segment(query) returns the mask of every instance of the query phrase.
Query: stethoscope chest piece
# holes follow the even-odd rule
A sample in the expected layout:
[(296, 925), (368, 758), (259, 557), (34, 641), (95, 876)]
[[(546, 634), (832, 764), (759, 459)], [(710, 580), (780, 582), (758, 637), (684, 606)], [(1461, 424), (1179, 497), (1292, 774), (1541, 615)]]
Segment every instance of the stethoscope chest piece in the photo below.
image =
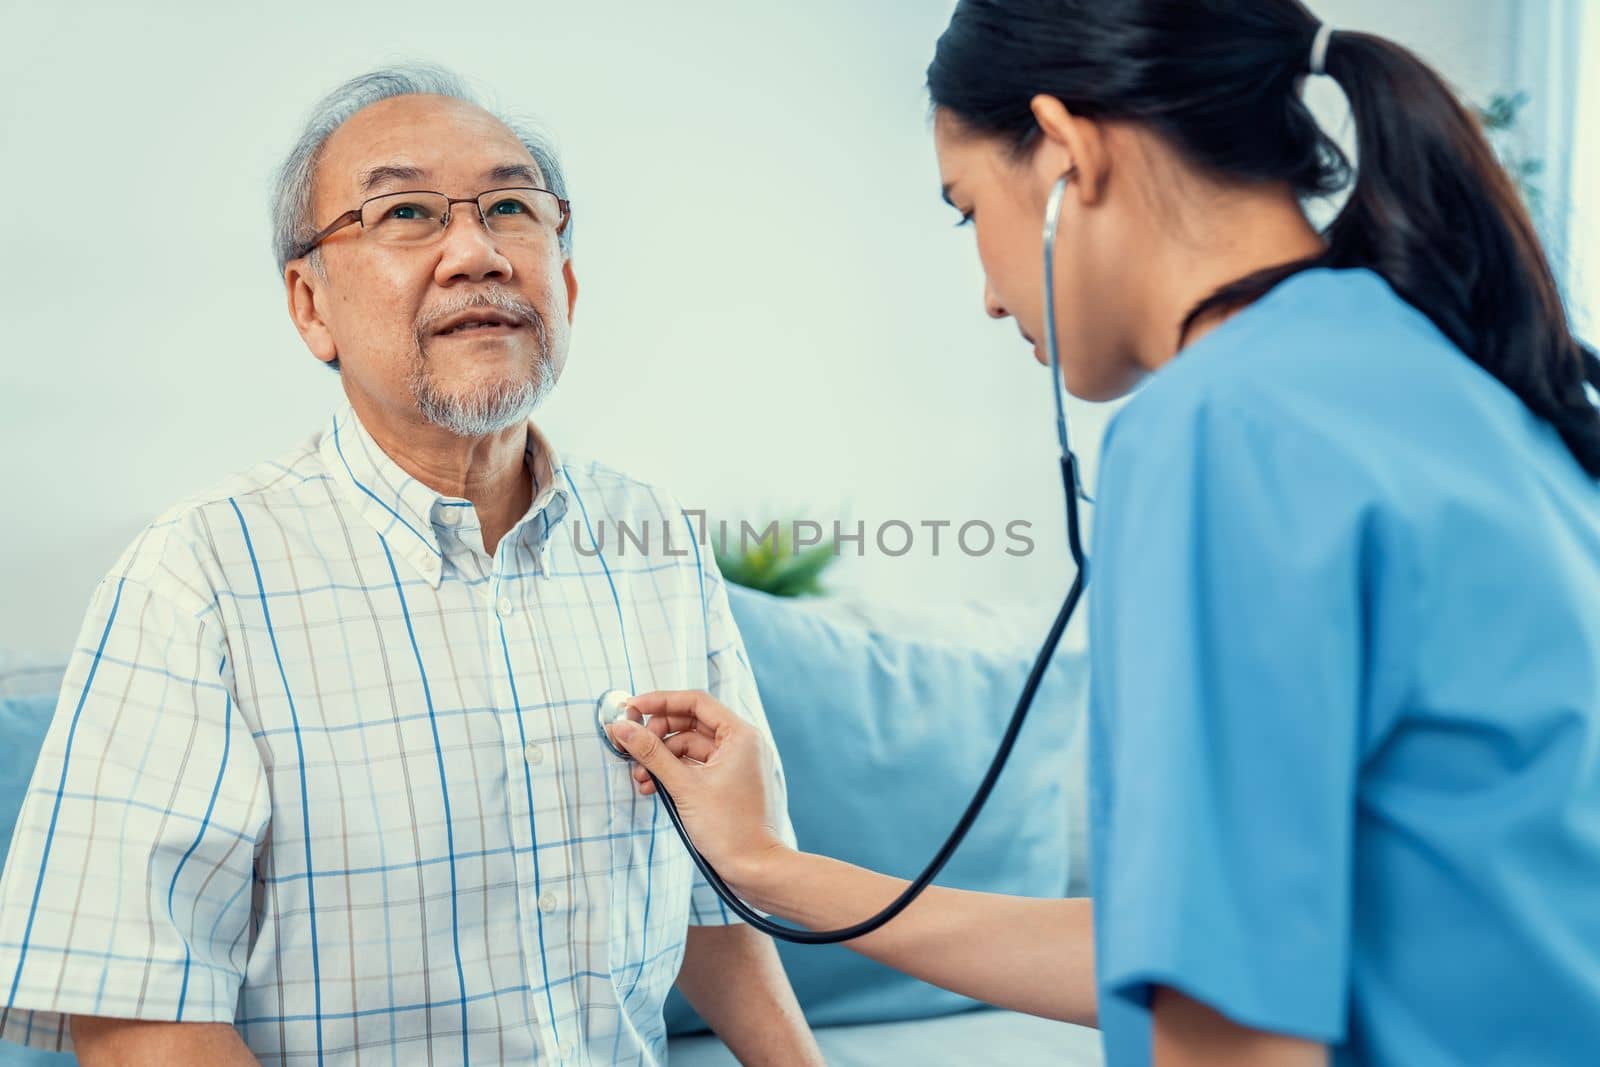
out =
[(628, 754), (615, 745), (606, 731), (607, 725), (626, 719), (641, 724), (644, 718), (638, 711), (629, 707), (627, 702), (631, 699), (630, 694), (620, 690), (609, 690), (601, 695), (596, 702), (595, 713), (596, 728), (600, 739), (606, 748), (620, 758), (629, 759)]

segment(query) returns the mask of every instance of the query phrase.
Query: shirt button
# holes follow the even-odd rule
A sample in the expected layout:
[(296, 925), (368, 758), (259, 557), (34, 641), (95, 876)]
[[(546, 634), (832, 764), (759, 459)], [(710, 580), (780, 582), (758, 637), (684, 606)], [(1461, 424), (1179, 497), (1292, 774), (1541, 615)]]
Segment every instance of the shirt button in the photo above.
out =
[(547, 914), (554, 912), (559, 904), (555, 893), (547, 891), (540, 896), (538, 903), (541, 910)]
[(511, 600), (507, 598), (502, 598), (498, 603), (497, 608), (498, 614), (503, 618), (507, 618), (511, 616), (513, 612), (513, 605)]
[(566, 1060), (573, 1059), (577, 1053), (577, 1048), (575, 1043), (571, 1042), (567, 1042), (561, 1044), (558, 1048), (558, 1054), (561, 1059)]
[(535, 743), (530, 742), (525, 747), (524, 751), (526, 762), (532, 765), (537, 765), (542, 763), (545, 757), (542, 747)]
[(444, 524), (453, 526), (460, 522), (460, 513), (461, 509), (457, 507), (448, 506), (441, 509), (441, 519)]

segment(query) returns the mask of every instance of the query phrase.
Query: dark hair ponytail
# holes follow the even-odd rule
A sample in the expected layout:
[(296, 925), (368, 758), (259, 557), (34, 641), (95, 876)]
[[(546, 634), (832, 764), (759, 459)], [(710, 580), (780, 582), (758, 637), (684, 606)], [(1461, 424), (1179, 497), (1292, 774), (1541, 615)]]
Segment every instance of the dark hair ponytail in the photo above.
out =
[[(1325, 67), (1347, 96), (1355, 121), (1359, 168), (1348, 200), (1325, 234), (1329, 246), (1322, 256), (1269, 269), (1226, 285), (1194, 308), (1185, 325), (1207, 311), (1244, 306), (1296, 272), (1317, 266), (1370, 268), (1556, 430), (1586, 472), (1600, 478), (1600, 411), (1585, 392), (1585, 381), (1600, 389), (1600, 361), (1573, 337), (1557, 285), (1525, 207), (1478, 124), (1438, 75), (1408, 50), (1371, 34), (1335, 33), (1328, 44)], [(1141, 121), (1197, 165), (1230, 180), (1287, 182), (1303, 197), (1328, 194), (1348, 184), (1352, 168), (1336, 144), (1319, 128), (1298, 91), (1320, 23), (1298, 0), (961, 0), (927, 73), (932, 102), (977, 131), (1005, 138), (1019, 154), (1029, 151), (1038, 133), (1028, 102), (1038, 93), (1055, 96), (1077, 115)]]

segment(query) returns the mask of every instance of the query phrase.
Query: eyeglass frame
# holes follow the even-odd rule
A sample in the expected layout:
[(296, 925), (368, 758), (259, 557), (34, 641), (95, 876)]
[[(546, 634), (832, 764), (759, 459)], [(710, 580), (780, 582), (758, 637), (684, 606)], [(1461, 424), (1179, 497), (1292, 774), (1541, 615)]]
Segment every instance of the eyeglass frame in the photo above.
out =
[(492, 193), (514, 191), (529, 191), (549, 194), (556, 199), (561, 211), (561, 219), (555, 230), (558, 237), (564, 232), (571, 219), (571, 202), (546, 188), (531, 186), (510, 186), (485, 190), (470, 198), (451, 198), (438, 190), (402, 190), (379, 194), (362, 201), (360, 205), (340, 215), (300, 247), (292, 258), (299, 259), (310, 254), (328, 237), (352, 224), (361, 224), (364, 233), (365, 225), (362, 218), (366, 205), (379, 199), (410, 194), (426, 194), (445, 198), (446, 206), (440, 229), (441, 235), (448, 226), (453, 216), (452, 207), (457, 204), (470, 203), (476, 206), (479, 219), (487, 232), (494, 233), (488, 225), (481, 203), (482, 198)]

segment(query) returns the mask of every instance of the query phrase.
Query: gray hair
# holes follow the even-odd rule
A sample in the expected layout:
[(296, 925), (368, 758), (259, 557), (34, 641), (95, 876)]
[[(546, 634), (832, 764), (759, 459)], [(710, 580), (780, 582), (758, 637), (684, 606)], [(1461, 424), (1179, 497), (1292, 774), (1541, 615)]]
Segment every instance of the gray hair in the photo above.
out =
[[(329, 93), (313, 109), (301, 135), (276, 174), (271, 199), (273, 245), (279, 276), (302, 245), (316, 235), (317, 227), (312, 217), (312, 199), (316, 168), (327, 140), (352, 116), (369, 105), (397, 96), (417, 94), (445, 96), (484, 108), (505, 124), (529, 152), (542, 174), (546, 187), (563, 199), (568, 197), (561, 165), (551, 143), (525, 119), (500, 114), (485, 106), (459, 76), (441, 67), (422, 63), (410, 63), (375, 70), (351, 79)], [(563, 258), (571, 256), (573, 226), (570, 221), (559, 239)], [(312, 266), (320, 273), (320, 256), (314, 251), (311, 257)]]

